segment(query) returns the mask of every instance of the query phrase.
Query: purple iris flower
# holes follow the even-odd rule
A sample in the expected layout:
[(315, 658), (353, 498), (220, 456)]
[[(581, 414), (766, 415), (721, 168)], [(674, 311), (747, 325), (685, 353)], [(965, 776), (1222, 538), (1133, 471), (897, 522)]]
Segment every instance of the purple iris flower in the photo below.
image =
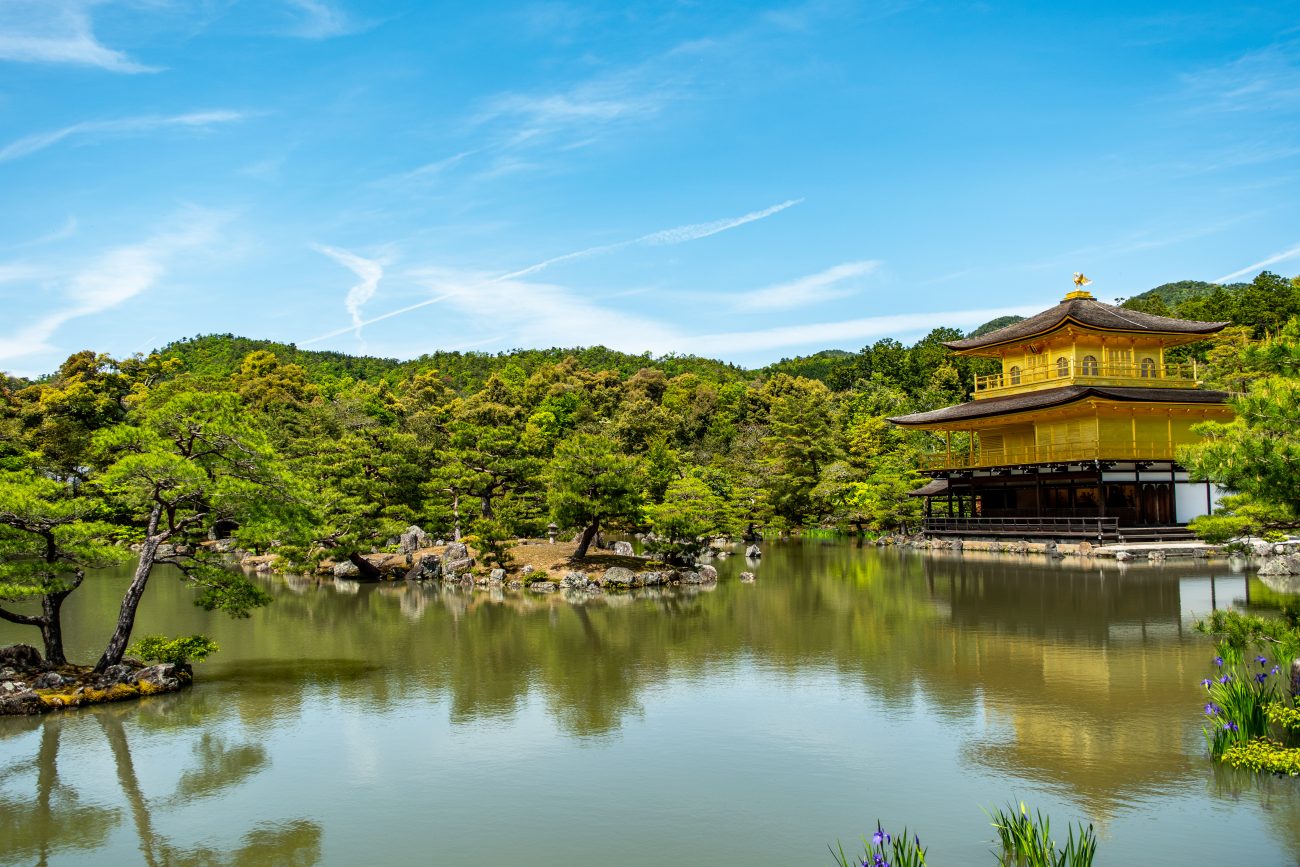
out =
[(1211, 685), (1212, 681), (1207, 678), (1201, 681), (1201, 685), (1206, 688), (1209, 689)]
[(1206, 703), (1204, 710), (1205, 714), (1211, 716), (1216, 716), (1221, 713), (1221, 709), (1213, 703)]
[(1278, 674), (1279, 670), (1279, 667), (1275, 664), (1269, 673), (1270, 675), (1274, 675)]
[(1223, 728), (1230, 731), (1234, 732), (1238, 732), (1239, 728), (1237, 724), (1233, 721), (1229, 721), (1224, 724)]
[(1265, 683), (1268, 676), (1266, 673), (1262, 672), (1255, 675), (1255, 680), (1261, 685)]
[(1232, 679), (1231, 675), (1224, 674), (1218, 678), (1219, 683), (1224, 684), (1230, 683)]
[(1224, 659), (1220, 656), (1216, 656), (1213, 660), (1214, 664), (1218, 667), (1222, 667), (1224, 663)]
[(1255, 661), (1259, 663), (1262, 667), (1266, 665), (1267, 661), (1266, 657), (1262, 656), (1257, 656)]

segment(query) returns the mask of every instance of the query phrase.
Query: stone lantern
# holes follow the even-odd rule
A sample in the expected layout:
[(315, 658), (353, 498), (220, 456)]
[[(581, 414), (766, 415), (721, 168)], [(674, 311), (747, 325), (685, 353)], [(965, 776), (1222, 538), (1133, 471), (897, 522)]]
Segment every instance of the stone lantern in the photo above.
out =
[(550, 544), (554, 544), (556, 540), (557, 534), (559, 529), (558, 525), (553, 522), (548, 525), (547, 530), (548, 539)]

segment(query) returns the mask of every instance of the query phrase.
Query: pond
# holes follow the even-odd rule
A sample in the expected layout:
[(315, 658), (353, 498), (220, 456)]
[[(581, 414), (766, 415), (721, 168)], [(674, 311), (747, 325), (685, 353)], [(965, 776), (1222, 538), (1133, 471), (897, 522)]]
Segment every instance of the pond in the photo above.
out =
[[(223, 648), (181, 694), (33, 719), (0, 720), (0, 864), (215, 863), (634, 865), (691, 864), (828, 865), (827, 842), (853, 842), (879, 819), (918, 831), (936, 866), (992, 864), (987, 808), (1021, 800), (1050, 814), (1055, 826), (1079, 818), (1096, 824), (1101, 865), (1293, 864), (1300, 860), (1300, 784), (1216, 770), (1205, 757), (1198, 715), (1212, 648), (1189, 625), (1213, 605), (1267, 607), (1281, 600), (1255, 578), (1206, 561), (1133, 566), (942, 552), (881, 551), (849, 542), (769, 543), (757, 568), (736, 557), (720, 561), (717, 588), (599, 597), (578, 605), (562, 597), (267, 577), (275, 603), (240, 622), (202, 612), (172, 575), (155, 575), (136, 632), (209, 633)], [(124, 570), (93, 576), (68, 604), (69, 655), (89, 662), (102, 647), (129, 574)], [(0, 643), (35, 640), (35, 631), (0, 623)], [(749, 567), (759, 574), (753, 585), (736, 580)]]

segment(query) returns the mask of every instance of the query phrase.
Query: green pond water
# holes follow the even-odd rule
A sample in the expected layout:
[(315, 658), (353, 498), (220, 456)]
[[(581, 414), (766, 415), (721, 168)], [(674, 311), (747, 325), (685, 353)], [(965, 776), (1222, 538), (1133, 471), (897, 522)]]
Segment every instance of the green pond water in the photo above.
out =
[[(1199, 713), (1212, 648), (1189, 624), (1213, 605), (1266, 608), (1283, 599), (1254, 577), (1203, 562), (1122, 567), (981, 555), (880, 551), (848, 542), (769, 543), (756, 569), (737, 556), (720, 562), (717, 588), (589, 599), (267, 577), (275, 604), (240, 622), (204, 613), (170, 574), (154, 576), (136, 632), (205, 632), (223, 647), (182, 694), (31, 719), (0, 719), (0, 864), (226, 864), (826, 865), (828, 841), (853, 841), (881, 820), (918, 831), (935, 867), (989, 864), (992, 832), (982, 808), (1022, 799), (1061, 823), (1082, 818), (1098, 828), (1100, 865), (1300, 864), (1300, 783), (1215, 769), (1204, 755)], [(67, 606), (70, 655), (89, 662), (103, 645), (128, 576), (125, 570), (93, 576)], [(35, 631), (0, 623), (0, 643), (35, 640)], [(747, 567), (759, 573), (754, 585), (735, 579)]]

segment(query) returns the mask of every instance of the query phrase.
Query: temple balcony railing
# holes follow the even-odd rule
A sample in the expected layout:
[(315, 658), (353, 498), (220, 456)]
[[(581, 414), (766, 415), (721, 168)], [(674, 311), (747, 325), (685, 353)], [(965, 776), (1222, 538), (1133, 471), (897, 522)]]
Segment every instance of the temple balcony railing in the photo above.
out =
[(998, 449), (977, 449), (974, 453), (944, 452), (922, 455), (920, 459), (920, 469), (927, 470), (966, 469), (1043, 464), (1089, 462), (1096, 460), (1115, 461), (1174, 460), (1178, 445), (1165, 441), (1156, 442), (1100, 443), (1096, 442), (1060, 443)]
[(1195, 364), (1159, 364), (1153, 361), (1135, 364), (1107, 364), (1087, 359), (1075, 360), (1062, 359), (1059, 363), (1049, 361), (1042, 366), (976, 376), (974, 384), (974, 397), (978, 399), (1070, 385), (1088, 385), (1172, 388), (1196, 388), (1201, 385)]

